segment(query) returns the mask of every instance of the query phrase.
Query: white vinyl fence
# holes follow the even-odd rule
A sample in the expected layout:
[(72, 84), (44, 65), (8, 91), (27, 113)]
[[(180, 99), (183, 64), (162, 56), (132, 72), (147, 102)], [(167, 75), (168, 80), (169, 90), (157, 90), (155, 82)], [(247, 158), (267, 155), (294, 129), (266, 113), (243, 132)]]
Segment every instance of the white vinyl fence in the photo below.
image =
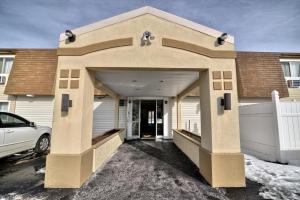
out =
[(275, 161), (283, 163), (300, 163), (300, 102), (284, 101), (280, 101), (277, 91), (272, 91), (272, 102), (240, 106), (239, 108), (240, 116), (240, 124), (241, 144), (242, 152), (248, 154), (253, 155), (259, 158), (270, 161)]

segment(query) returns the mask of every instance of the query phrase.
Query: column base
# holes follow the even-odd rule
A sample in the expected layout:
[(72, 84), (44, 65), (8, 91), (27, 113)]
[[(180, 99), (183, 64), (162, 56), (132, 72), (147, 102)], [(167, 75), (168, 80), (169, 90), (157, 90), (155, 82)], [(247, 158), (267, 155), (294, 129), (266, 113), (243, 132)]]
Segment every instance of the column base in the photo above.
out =
[(93, 151), (94, 150), (90, 149), (80, 154), (48, 154), (46, 161), (46, 168), (44, 188), (79, 188), (87, 179), (92, 173), (93, 165)]
[(241, 153), (212, 153), (200, 147), (200, 151), (199, 160), (200, 172), (202, 175), (209, 183), (213, 187), (246, 187), (245, 178), (244, 155)]

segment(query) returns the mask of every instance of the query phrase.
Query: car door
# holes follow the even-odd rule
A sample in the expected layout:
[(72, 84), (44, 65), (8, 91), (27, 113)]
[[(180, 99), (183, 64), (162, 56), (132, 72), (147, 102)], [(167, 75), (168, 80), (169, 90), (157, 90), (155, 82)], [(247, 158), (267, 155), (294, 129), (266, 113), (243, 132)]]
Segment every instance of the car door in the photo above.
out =
[(4, 154), (8, 155), (26, 150), (27, 150), (34, 147), (34, 138), (36, 130), (32, 127), (29, 126), (29, 122), (26, 120), (16, 115), (9, 113), (0, 113), (1, 127), (2, 130), (4, 130), (4, 142), (3, 147), (1, 152)]
[(4, 155), (2, 157), (2, 154), (4, 147), (4, 129), (2, 128), (0, 128), (0, 158), (3, 157)]

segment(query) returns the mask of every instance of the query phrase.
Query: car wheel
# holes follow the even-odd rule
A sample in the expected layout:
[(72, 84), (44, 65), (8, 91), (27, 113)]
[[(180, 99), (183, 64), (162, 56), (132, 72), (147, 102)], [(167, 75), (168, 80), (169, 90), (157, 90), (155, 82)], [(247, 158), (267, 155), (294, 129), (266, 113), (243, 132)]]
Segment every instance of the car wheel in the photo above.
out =
[(42, 135), (39, 139), (36, 144), (35, 151), (37, 153), (43, 153), (47, 151), (50, 145), (50, 140), (49, 136), (45, 135)]

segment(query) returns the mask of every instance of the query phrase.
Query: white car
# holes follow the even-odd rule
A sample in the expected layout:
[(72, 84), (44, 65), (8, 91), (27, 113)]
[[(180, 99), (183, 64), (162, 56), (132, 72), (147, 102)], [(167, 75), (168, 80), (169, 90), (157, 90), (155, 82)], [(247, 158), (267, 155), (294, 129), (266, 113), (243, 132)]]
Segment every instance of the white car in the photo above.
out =
[(42, 126), (38, 126), (33, 122), (31, 122), (17, 115), (10, 113), (4, 112), (0, 112), (0, 158), (14, 154), (20, 152), (27, 150), (32, 149), (37, 153), (42, 153), (48, 150), (50, 143), (50, 135), (52, 130), (50, 127)]

